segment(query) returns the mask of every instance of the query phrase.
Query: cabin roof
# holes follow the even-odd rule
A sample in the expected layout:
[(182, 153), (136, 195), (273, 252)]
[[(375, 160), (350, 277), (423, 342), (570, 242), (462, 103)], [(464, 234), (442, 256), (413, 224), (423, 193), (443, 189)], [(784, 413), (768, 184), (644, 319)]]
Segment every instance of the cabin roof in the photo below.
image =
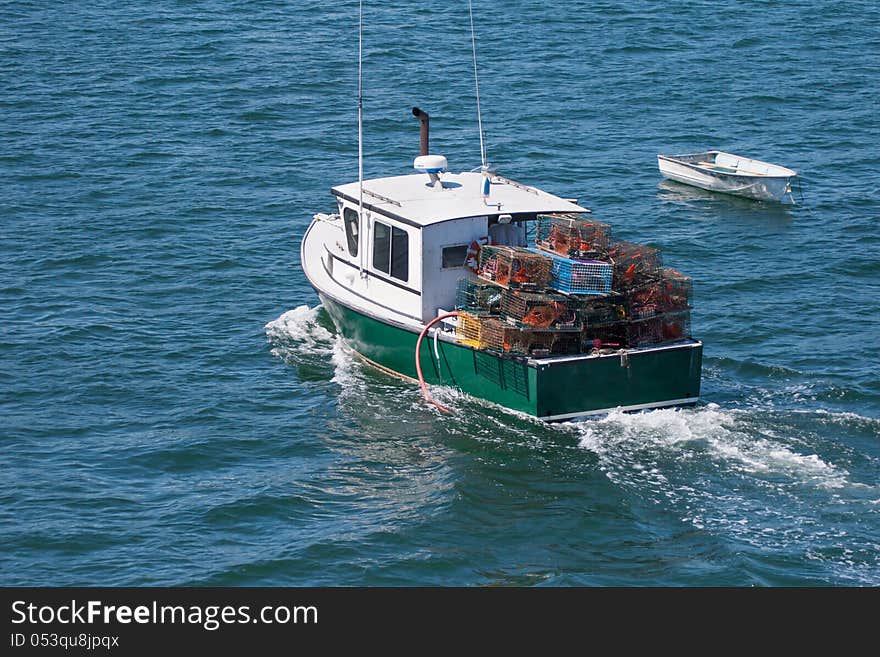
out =
[[(544, 191), (496, 176), (491, 179), (490, 194), (487, 205), (481, 195), (482, 174), (478, 172), (466, 172), (458, 174), (446, 173), (441, 174), (442, 189), (431, 186), (428, 174), (414, 174), (365, 180), (363, 201), (366, 208), (420, 227), (460, 218), (504, 214), (547, 212), (588, 212), (585, 208)], [(359, 195), (359, 182), (355, 182), (333, 187), (332, 193), (357, 203)]]

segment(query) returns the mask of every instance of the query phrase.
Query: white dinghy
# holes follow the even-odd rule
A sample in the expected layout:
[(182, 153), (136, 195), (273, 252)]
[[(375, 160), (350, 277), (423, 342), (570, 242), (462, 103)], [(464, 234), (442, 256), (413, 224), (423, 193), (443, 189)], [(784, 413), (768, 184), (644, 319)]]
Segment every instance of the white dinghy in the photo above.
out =
[(680, 155), (658, 155), (658, 165), (661, 173), (666, 178), (711, 191), (725, 193), (759, 200), (785, 202), (787, 197), (793, 202), (790, 181), (798, 172), (785, 167), (716, 150)]

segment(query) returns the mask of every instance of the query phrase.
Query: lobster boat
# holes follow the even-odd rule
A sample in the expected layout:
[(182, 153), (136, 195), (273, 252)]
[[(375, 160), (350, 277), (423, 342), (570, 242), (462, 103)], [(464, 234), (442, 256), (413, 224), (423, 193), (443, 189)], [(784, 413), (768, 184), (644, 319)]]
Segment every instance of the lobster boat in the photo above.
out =
[(714, 150), (696, 153), (677, 155), (658, 155), (658, 166), (661, 173), (665, 178), (711, 191), (725, 193), (757, 200), (783, 202), (789, 199), (793, 201), (791, 185), (791, 179), (797, 175), (796, 171), (782, 166), (721, 151)]
[(301, 242), (301, 266), (346, 345), (364, 361), (385, 372), (419, 383), (426, 400), (447, 411), (430, 393), (429, 385), (451, 386), (477, 398), (548, 421), (566, 420), (617, 409), (632, 410), (694, 404), (700, 396), (702, 343), (690, 336), (691, 279), (663, 266), (657, 249), (612, 239), (610, 225), (594, 220), (587, 207), (501, 176), (487, 162), (481, 116), (473, 15), (469, 2), (481, 161), (480, 168), (453, 173), (445, 156), (429, 154), (429, 114), (416, 107), (411, 112), (420, 122), (420, 153), (413, 163), (416, 173), (365, 180), (363, 176), (362, 9), (359, 13), (358, 116), (358, 180), (332, 187), (337, 212), (315, 214)]
[(700, 394), (702, 343), (690, 336), (691, 279), (662, 265), (657, 249), (612, 239), (610, 226), (594, 219), (590, 211), (575, 202), (500, 176), (486, 165), (475, 171), (450, 172), (446, 157), (428, 154), (428, 115), (415, 107), (412, 113), (421, 120), (421, 154), (414, 160), (415, 173), (351, 182), (332, 187), (337, 211), (315, 215), (300, 244), (302, 269), (346, 344), (364, 361), (388, 373), (419, 383), (430, 400), (429, 385), (452, 386), (470, 395), (548, 421), (566, 420), (617, 409), (632, 410), (695, 404)]

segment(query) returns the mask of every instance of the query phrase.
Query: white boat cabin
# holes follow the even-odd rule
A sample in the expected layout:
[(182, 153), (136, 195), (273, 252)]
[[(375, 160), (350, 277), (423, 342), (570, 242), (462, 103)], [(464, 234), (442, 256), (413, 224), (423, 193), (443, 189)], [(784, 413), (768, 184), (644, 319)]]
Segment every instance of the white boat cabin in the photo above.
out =
[(453, 309), (458, 280), (468, 275), (467, 259), (473, 242), (486, 238), (493, 244), (527, 246), (527, 222), (536, 220), (540, 212), (590, 212), (573, 202), (494, 175), (488, 176), (488, 189), (484, 184), (487, 176), (479, 172), (452, 174), (436, 170), (426, 174), (415, 174), (368, 180), (363, 183), (363, 217), (359, 216), (360, 184), (356, 182), (334, 187), (331, 192), (338, 198), (339, 218), (332, 221), (339, 229), (324, 234), (324, 270), (335, 282), (357, 298), (358, 306), (367, 306), (375, 313), (389, 319), (422, 324), (437, 316), (438, 311)]

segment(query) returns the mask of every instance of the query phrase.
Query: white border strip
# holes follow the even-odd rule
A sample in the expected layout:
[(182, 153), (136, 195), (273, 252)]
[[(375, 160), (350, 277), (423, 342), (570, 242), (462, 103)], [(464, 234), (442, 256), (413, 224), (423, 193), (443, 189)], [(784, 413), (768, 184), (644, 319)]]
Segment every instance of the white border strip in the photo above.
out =
[(537, 365), (552, 365), (583, 360), (607, 358), (619, 358), (622, 352), (626, 353), (631, 356), (635, 356), (646, 353), (687, 348), (694, 348), (703, 346), (702, 341), (691, 338), (684, 341), (659, 346), (639, 347), (619, 349), (609, 353), (594, 354), (590, 353), (537, 359), (533, 358), (529, 359), (530, 363)]
[(693, 404), (699, 401), (699, 397), (693, 397), (689, 398), (679, 399), (660, 402), (617, 407), (549, 416), (539, 416), (538, 419), (546, 421), (572, 419), (592, 415), (608, 413), (614, 411), (629, 411), (659, 408), (689, 404)]

